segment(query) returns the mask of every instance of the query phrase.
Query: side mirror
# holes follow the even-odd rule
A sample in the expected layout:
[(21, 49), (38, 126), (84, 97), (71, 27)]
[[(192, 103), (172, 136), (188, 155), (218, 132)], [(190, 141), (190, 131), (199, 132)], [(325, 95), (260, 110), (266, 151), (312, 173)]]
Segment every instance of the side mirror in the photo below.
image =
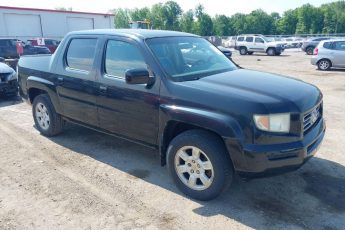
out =
[(149, 73), (147, 69), (143, 68), (139, 68), (137, 69), (133, 69), (127, 70), (125, 74), (126, 82), (128, 84), (148, 84), (150, 81)]
[(1, 63), (5, 62), (5, 58), (1, 57), (0, 56), (0, 61)]

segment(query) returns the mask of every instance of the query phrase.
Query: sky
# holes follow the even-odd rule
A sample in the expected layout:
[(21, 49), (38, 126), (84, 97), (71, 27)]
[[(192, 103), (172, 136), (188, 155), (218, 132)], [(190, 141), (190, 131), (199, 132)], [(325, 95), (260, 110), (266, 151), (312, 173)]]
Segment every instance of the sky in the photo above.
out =
[[(333, 2), (336, 0), (175, 0), (181, 7), (185, 11), (192, 9), (199, 3), (205, 7), (205, 11), (212, 16), (219, 14), (230, 16), (236, 13), (249, 13), (254, 10), (260, 8), (269, 13), (274, 12), (282, 13), (287, 10), (296, 8), (304, 4), (309, 3), (315, 6), (319, 6), (325, 3)], [(150, 7), (154, 4), (160, 2), (166, 2), (166, 0), (98, 0), (94, 1), (80, 0), (56, 0), (58, 1), (50, 0), (0, 0), (0, 6), (8, 6), (34, 8), (53, 9), (56, 7), (64, 7), (68, 8), (71, 7), (75, 11), (81, 11), (99, 13), (107, 13), (110, 9), (121, 8)]]

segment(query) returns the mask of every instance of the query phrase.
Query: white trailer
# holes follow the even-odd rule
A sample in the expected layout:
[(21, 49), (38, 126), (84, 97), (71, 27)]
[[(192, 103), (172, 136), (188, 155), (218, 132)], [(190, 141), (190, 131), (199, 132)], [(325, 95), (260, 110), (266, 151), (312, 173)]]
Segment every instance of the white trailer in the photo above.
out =
[(114, 28), (114, 16), (110, 14), (91, 13), (71, 11), (52, 10), (46, 9), (20, 8), (16, 7), (0, 6), (0, 37), (19, 38), (17, 39), (25, 40), (39, 37), (61, 39), (70, 31), (97, 29), (109, 29)]

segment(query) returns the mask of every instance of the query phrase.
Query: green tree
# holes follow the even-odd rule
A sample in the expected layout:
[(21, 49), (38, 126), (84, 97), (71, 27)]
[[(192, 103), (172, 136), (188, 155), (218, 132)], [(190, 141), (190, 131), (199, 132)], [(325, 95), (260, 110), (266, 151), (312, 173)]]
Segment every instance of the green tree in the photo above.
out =
[(250, 33), (265, 34), (272, 34), (272, 33), (275, 29), (273, 28), (274, 24), (274, 21), (272, 17), (262, 10), (260, 9), (258, 10), (253, 11), (248, 15), (246, 17), (246, 31)]
[(151, 9), (151, 15), (150, 20), (154, 29), (159, 29), (164, 30), (165, 28), (165, 20), (166, 22), (165, 15), (165, 11), (164, 7), (162, 3), (156, 3), (158, 4), (154, 4)]
[(118, 8), (120, 9), (115, 9), (111, 11), (114, 15), (114, 20), (115, 28), (128, 28), (129, 26), (130, 17), (129, 15), (129, 11), (126, 9)]
[(180, 30), (179, 19), (182, 13), (182, 9), (181, 8), (176, 2), (172, 1), (169, 1), (164, 4), (163, 8), (165, 15), (165, 29), (170, 30)]
[(202, 36), (208, 36), (213, 35), (213, 24), (212, 20), (210, 16), (204, 12), (204, 7), (200, 4), (196, 6), (195, 13), (194, 13), (197, 19), (196, 23), (194, 23), (194, 30), (193, 28), (194, 33), (195, 33)]
[(187, 12), (183, 13), (180, 19), (180, 27), (181, 31), (191, 33), (193, 32), (194, 18), (194, 14), (192, 10), (188, 10)]
[(314, 18), (315, 7), (310, 4), (306, 4), (301, 7), (297, 9), (297, 18), (298, 20), (296, 28), (296, 33), (299, 34), (304, 34), (313, 33), (313, 29), (312, 26)]
[(238, 13), (234, 15), (230, 18), (230, 24), (232, 25), (234, 32), (235, 36), (236, 35), (242, 34), (247, 32), (245, 28), (247, 27), (246, 24), (246, 15), (241, 13)]
[(289, 10), (285, 12), (284, 13), (281, 19), (278, 20), (277, 25), (277, 33), (279, 34), (283, 34), (287, 35), (288, 34), (290, 35), (295, 34), (296, 30), (297, 22), (298, 22), (297, 15), (297, 11), (295, 10)]
[(224, 15), (216, 15), (214, 19), (213, 18), (214, 31), (215, 35), (222, 36), (228, 36), (233, 34), (233, 30), (232, 26), (228, 17)]
[(142, 21), (150, 19), (151, 12), (150, 14), (150, 9), (146, 7), (142, 8), (135, 8), (129, 11), (130, 19), (133, 21)]

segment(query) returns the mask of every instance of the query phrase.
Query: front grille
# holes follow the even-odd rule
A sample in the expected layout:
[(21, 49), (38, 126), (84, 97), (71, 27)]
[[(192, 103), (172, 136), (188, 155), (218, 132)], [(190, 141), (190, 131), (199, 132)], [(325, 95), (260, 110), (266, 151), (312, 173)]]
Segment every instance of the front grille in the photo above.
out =
[(310, 111), (305, 114), (303, 118), (303, 130), (305, 134), (309, 129), (313, 127), (313, 125), (317, 123), (318, 121), (322, 116), (322, 103), (319, 104), (319, 105), (314, 108)]

